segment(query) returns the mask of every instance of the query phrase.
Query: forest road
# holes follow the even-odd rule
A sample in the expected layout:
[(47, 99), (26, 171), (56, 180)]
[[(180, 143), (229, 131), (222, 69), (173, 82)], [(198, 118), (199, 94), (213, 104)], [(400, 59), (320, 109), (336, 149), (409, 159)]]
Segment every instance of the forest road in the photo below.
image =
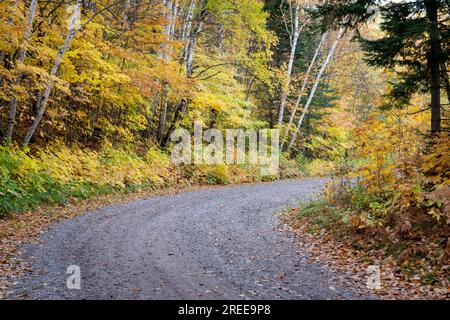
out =
[[(42, 299), (259, 299), (358, 299), (363, 298), (356, 292), (339, 285), (337, 280), (341, 275), (332, 272), (322, 265), (308, 261), (308, 254), (289, 233), (278, 231), (280, 213), (284, 209), (310, 199), (324, 186), (325, 180), (309, 179), (201, 190), (151, 198), (122, 205), (110, 206), (74, 219), (55, 224), (43, 234), (39, 245), (25, 245), (22, 257), (30, 262), (33, 270), (14, 284), (9, 298)], [(70, 289), (67, 284), (69, 275), (67, 271), (70, 266), (76, 266), (69, 270), (76, 273), (69, 279)], [(77, 283), (78, 270), (81, 282)]]

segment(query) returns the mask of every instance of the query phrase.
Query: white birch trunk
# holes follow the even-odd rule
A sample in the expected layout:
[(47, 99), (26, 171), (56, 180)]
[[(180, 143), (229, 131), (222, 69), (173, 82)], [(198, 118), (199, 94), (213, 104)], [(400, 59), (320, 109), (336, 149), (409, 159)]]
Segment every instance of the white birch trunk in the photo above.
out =
[(178, 0), (174, 0), (173, 9), (172, 18), (170, 26), (170, 40), (172, 41), (174, 40), (176, 23), (178, 16), (179, 5), (179, 1)]
[(57, 73), (62, 60), (63, 55), (67, 52), (71, 42), (75, 36), (78, 30), (80, 16), (81, 10), (82, 0), (78, 0), (74, 8), (74, 12), (71, 18), (69, 29), (67, 36), (63, 45), (58, 52), (51, 71), (49, 81), (46, 88), (37, 102), (37, 113), (34, 118), (33, 122), (28, 129), (23, 142), (24, 146), (28, 145), (35, 132), (36, 129), (42, 119), (44, 113), (48, 102), (51, 91), (53, 89), (55, 81), (54, 77), (55, 77)]
[(189, 38), (189, 40), (186, 57), (186, 73), (187, 77), (192, 77), (193, 71), (193, 67), (194, 53), (195, 51), (198, 34), (202, 31), (203, 26), (203, 22), (201, 21), (200, 21), (194, 31)]
[(304, 92), (308, 83), (310, 75), (318, 57), (319, 57), (320, 53), (325, 42), (328, 36), (329, 32), (324, 32), (326, 33), (323, 33), (320, 41), (310, 63), (305, 76), (303, 80), (302, 86), (294, 107), (293, 111), (292, 111), (288, 125), (287, 125), (285, 137), (280, 148), (283, 149), (286, 139), (290, 132), (290, 128), (293, 123), (300, 104), (303, 97)]
[(342, 27), (338, 32), (335, 40), (317, 76), (314, 84), (309, 96), (308, 100), (305, 105), (303, 111), (288, 147), (288, 151), (292, 147), (296, 140), (300, 129), (303, 123), (305, 117), (308, 112), (316, 91), (326, 68), (333, 58), (335, 52), (338, 44), (342, 37), (344, 32)]
[(173, 21), (173, 4), (172, 0), (162, 0), (162, 4), (163, 4), (161, 11), (162, 16), (165, 18), (164, 37), (164, 42), (161, 46), (161, 51), (159, 55), (160, 58), (166, 61), (169, 61), (170, 42), (170, 38)]
[(190, 33), (192, 28), (194, 12), (196, 3), (195, 4), (195, 0), (192, 0), (189, 5), (188, 14), (187, 12), (186, 22), (184, 26), (183, 25), (181, 40), (184, 41), (185, 41)]
[(302, 29), (303, 29), (306, 24), (305, 22), (301, 27), (300, 24), (301, 12), (300, 3), (296, 1), (295, 3), (295, 7), (293, 26), (291, 32), (287, 30), (290, 35), (290, 42), (291, 50), (289, 58), (288, 65), (286, 72), (286, 82), (282, 89), (282, 93), (279, 111), (278, 119), (278, 123), (280, 126), (283, 122), (283, 119), (287, 101), (287, 97), (289, 92), (289, 88), (291, 81), (293, 66), (297, 49), (298, 40)]
[[(21, 46), (19, 52), (18, 63), (16, 64), (20, 67), (24, 63), (26, 56), (28, 47), (29, 39), (30, 39), (33, 27), (33, 23), (36, 11), (38, 0), (32, 0), (30, 4), (26, 28), (24, 34), (24, 38)], [(11, 101), (9, 106), (8, 117), (8, 121), (6, 135), (5, 137), (6, 141), (11, 141), (13, 136), (14, 128), (16, 120), (17, 101), (17, 97), (13, 97)], [(18, 72), (16, 83), (17, 85), (20, 84), (22, 77), (22, 72)]]

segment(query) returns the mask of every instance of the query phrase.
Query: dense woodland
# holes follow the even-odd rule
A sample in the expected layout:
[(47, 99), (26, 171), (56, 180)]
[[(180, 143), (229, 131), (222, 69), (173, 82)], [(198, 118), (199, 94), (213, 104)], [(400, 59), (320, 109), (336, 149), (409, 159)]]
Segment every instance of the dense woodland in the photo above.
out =
[[(325, 126), (319, 126), (329, 109), (337, 106), (339, 94), (356, 95), (355, 104), (363, 104), (359, 96), (370, 94), (372, 87), (356, 67), (341, 75), (328, 66), (335, 58), (352, 68), (346, 59), (352, 59), (357, 48), (336, 48), (342, 34), (333, 31), (323, 32), (318, 23), (308, 12), (314, 3), (282, 1), (121, 1), (38, 2), (2, 1), (2, 118), (1, 133), (4, 140), (23, 145), (46, 146), (59, 140), (68, 145), (75, 143), (97, 149), (106, 141), (116, 145), (131, 143), (153, 144), (166, 149), (171, 131), (180, 126), (190, 127), (194, 119), (203, 121), (207, 127), (230, 128), (280, 126), (288, 124), (291, 128), (304, 126), (310, 143), (322, 138), (328, 142), (341, 139), (343, 135), (333, 136)], [(305, 104), (312, 114), (298, 122)], [(333, 152), (340, 148), (337, 143), (323, 148)], [(287, 136), (290, 148), (297, 145), (298, 140)], [(359, 94), (351, 92), (357, 85), (361, 88)], [(338, 88), (345, 80), (349, 88)], [(317, 150), (305, 150), (309, 156)]]
[[(0, 215), (10, 215), (47, 203), (64, 203), (71, 197), (86, 198), (97, 194), (195, 184), (222, 184), (304, 176), (333, 175), (336, 179), (321, 202), (313, 204), (316, 213), (327, 206), (326, 214), (333, 223), (350, 226), (357, 233), (366, 230), (384, 237), (404, 240), (431, 235), (441, 250), (431, 260), (441, 276), (450, 256), (449, 230), (450, 216), (449, 66), (450, 40), (450, 3), (446, 0), (382, 1), (366, 0), (337, 0), (323, 1), (291, 0), (0, 0), (0, 141)], [(257, 168), (250, 166), (191, 166), (174, 167), (169, 158), (171, 133), (178, 128), (194, 129), (193, 121), (200, 121), (207, 128), (279, 128), (281, 132), (282, 159), (280, 177), (259, 177)]]
[[(81, 1), (75, 2), (2, 1), (1, 94), (0, 134), (6, 148), (2, 149), (5, 164), (4, 185), (11, 184), (4, 192), (17, 202), (16, 192), (29, 194), (15, 172), (23, 157), (36, 164), (30, 169), (45, 176), (37, 182), (31, 178), (32, 189), (52, 189), (51, 185), (84, 182), (90, 185), (99, 182), (107, 187), (153, 185), (168, 179), (154, 168), (145, 169), (149, 153), (166, 161), (170, 148), (170, 135), (177, 128), (193, 129), (193, 121), (200, 121), (207, 128), (278, 128), (282, 129), (283, 165), (282, 175), (287, 177), (327, 174), (345, 157), (352, 144), (351, 128), (365, 118), (383, 92), (385, 75), (382, 70), (372, 70), (364, 61), (364, 54), (357, 43), (352, 42), (354, 31), (345, 32), (323, 25), (318, 17), (314, 16), (315, 3), (299, 1), (154, 1)], [(236, 168), (222, 167), (191, 170), (211, 183), (245, 180), (259, 180), (253, 168)], [(106, 183), (104, 171), (122, 171), (126, 171)], [(8, 200), (5, 205), (17, 207)], [(368, 33), (377, 32), (365, 27)], [(73, 165), (69, 159), (80, 162)]]

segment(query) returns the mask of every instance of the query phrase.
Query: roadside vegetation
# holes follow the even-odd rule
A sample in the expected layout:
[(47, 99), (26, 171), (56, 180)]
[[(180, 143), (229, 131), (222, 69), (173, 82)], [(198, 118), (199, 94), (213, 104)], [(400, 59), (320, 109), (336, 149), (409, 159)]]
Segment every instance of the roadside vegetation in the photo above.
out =
[[(291, 224), (298, 226), (297, 218), (307, 224), (309, 231), (316, 234), (325, 231), (357, 254), (361, 253), (374, 264), (390, 270), (391, 276), (401, 278), (411, 285), (409, 293), (420, 289), (419, 296), (426, 297), (428, 293), (437, 293), (442, 297), (447, 297), (450, 280), (450, 146), (448, 119), (448, 103), (450, 95), (446, 65), (448, 58), (448, 32), (442, 29), (448, 22), (448, 5), (437, 1), (414, 1), (406, 3), (393, 4), (385, 3), (382, 7), (381, 37), (375, 38), (365, 38), (360, 35), (356, 38), (364, 50), (369, 64), (385, 69), (390, 83), (379, 103), (380, 107), (367, 113), (353, 132), (353, 145), (348, 150), (347, 159), (340, 164), (322, 196), (298, 209), (293, 210)], [(334, 7), (328, 4), (321, 7), (319, 15), (329, 23), (358, 29), (367, 18), (366, 8), (372, 1), (338, 1)], [(419, 45), (424, 51), (414, 50)], [(433, 69), (436, 63), (442, 67)], [(431, 91), (431, 103), (428, 95)], [(430, 59), (433, 53), (438, 54)]]
[(121, 148), (105, 147), (97, 151), (55, 144), (47, 147), (33, 156), (29, 151), (18, 148), (0, 147), (0, 196), (0, 217), (35, 209), (44, 204), (54, 204), (59, 205), (67, 203), (71, 198), (80, 199), (86, 199), (97, 196), (116, 193), (129, 193), (172, 188), (176, 187), (180, 189), (192, 186), (217, 185), (271, 181), (282, 178), (298, 178), (306, 176), (308, 171), (315, 165), (309, 163), (306, 165), (294, 160), (281, 159), (279, 175), (268, 176), (262, 175), (259, 165), (186, 165), (178, 166), (174, 164), (167, 153), (158, 148), (154, 148), (138, 153), (129, 148)]

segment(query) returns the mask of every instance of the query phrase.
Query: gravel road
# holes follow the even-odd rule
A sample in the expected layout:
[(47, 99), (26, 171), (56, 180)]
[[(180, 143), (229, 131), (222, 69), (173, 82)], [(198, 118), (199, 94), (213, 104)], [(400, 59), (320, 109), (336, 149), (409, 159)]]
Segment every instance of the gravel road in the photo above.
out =
[[(286, 181), (273, 183), (204, 190), (152, 198), (123, 205), (106, 207), (98, 211), (53, 225), (42, 237), (40, 245), (26, 245), (22, 258), (31, 262), (33, 271), (15, 283), (10, 298), (49, 299), (360, 299), (358, 293), (342, 288), (335, 279), (340, 276), (319, 265), (308, 262), (307, 255), (296, 243), (291, 235), (277, 231), (278, 215), (284, 208), (309, 199), (323, 187), (324, 180), (313, 179), (300, 181)], [(67, 277), (66, 270), (71, 265), (79, 266), (81, 271), (81, 290), (68, 290), (66, 283)]]

